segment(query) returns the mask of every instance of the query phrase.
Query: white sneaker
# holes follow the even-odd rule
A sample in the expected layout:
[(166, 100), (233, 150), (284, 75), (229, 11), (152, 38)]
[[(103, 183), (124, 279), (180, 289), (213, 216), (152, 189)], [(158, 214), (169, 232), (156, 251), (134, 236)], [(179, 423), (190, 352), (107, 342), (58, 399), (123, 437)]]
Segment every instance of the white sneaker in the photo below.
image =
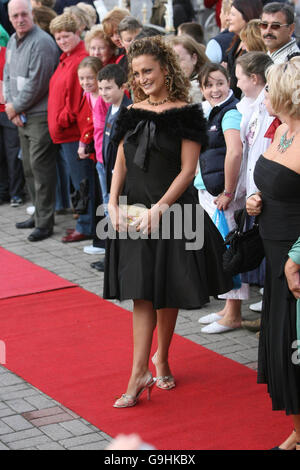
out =
[(35, 211), (35, 207), (33, 206), (28, 206), (26, 209), (26, 213), (29, 215), (33, 215)]
[(203, 317), (200, 317), (198, 321), (198, 322), (202, 324), (209, 324), (219, 320), (223, 317), (221, 316), (216, 313), (212, 313), (207, 315)]
[(264, 290), (263, 286), (259, 291), (259, 292), (262, 296), (264, 292)]
[(92, 245), (89, 246), (85, 246), (83, 249), (84, 253), (89, 254), (105, 254), (105, 248), (95, 247)]
[(252, 311), (257, 312), (261, 312), (262, 310), (262, 301), (259, 301), (261, 302), (255, 303), (250, 305), (249, 308)]

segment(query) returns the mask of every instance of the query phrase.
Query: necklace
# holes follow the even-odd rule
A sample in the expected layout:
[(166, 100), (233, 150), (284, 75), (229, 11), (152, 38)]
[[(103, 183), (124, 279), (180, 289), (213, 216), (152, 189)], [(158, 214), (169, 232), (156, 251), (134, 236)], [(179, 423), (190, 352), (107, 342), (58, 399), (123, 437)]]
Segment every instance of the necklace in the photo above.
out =
[(155, 102), (150, 100), (150, 98), (147, 99), (148, 104), (152, 106), (157, 106), (167, 103), (169, 100), (170, 102), (169, 97), (166, 98), (160, 101), (155, 101)]
[(282, 136), (280, 140), (280, 142), (277, 148), (280, 153), (284, 153), (292, 144), (294, 140), (295, 137), (299, 131), (298, 131), (289, 139), (287, 139), (287, 135), (288, 131), (286, 131)]

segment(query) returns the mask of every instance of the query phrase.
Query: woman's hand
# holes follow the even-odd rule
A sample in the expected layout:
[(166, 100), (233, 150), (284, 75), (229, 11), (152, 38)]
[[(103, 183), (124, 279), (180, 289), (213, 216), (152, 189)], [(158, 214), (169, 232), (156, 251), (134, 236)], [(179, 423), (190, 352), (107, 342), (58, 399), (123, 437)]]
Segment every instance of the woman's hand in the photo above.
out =
[(285, 265), (285, 273), (289, 289), (292, 293), (296, 299), (300, 299), (300, 271), (299, 273), (300, 266), (294, 262), (293, 262), (291, 258), (289, 258)]
[(123, 232), (127, 231), (128, 224), (127, 219), (127, 214), (122, 210), (120, 208), (117, 204), (108, 203), (108, 211), (110, 219), (114, 229), (119, 232)]
[(262, 200), (261, 196), (257, 193), (248, 198), (246, 202), (246, 207), (247, 213), (251, 216), (257, 216), (261, 213), (262, 209)]
[(227, 210), (233, 198), (222, 193), (221, 194), (217, 196), (218, 197), (214, 200), (214, 204), (216, 204), (217, 208), (217, 209), (225, 211)]
[(87, 154), (85, 150), (85, 146), (80, 146), (79, 144), (78, 151), (78, 155), (80, 159), (84, 159), (88, 158), (90, 154)]
[(136, 219), (135, 224), (136, 230), (140, 232), (145, 235), (148, 234), (155, 232), (159, 225), (160, 220), (162, 213), (161, 207), (158, 205), (153, 205), (152, 208), (147, 211), (140, 217)]

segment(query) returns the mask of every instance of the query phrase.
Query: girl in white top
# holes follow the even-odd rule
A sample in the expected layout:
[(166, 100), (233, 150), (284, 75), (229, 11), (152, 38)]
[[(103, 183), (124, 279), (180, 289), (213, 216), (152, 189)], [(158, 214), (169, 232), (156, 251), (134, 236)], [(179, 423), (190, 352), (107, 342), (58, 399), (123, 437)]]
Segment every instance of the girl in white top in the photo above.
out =
[(237, 188), (240, 192), (244, 191), (246, 198), (257, 191), (253, 178), (253, 172), (258, 158), (271, 145), (271, 140), (264, 137), (274, 118), (270, 116), (264, 103), (265, 71), (273, 63), (268, 55), (262, 52), (249, 52), (236, 60), (236, 76), (238, 80), (238, 86), (242, 91), (244, 95), (237, 107), (242, 115), (241, 126), (241, 138), (243, 145), (242, 177)]

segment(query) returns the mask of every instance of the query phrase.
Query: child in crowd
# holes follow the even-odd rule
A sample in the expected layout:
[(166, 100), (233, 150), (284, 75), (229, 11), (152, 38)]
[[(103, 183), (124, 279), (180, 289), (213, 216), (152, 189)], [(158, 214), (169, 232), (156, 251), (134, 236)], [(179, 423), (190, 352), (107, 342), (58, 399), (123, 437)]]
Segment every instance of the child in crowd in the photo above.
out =
[[(99, 97), (99, 91), (97, 77), (98, 72), (102, 69), (102, 63), (98, 58), (88, 56), (80, 64), (78, 68), (78, 75), (79, 81), (85, 93), (85, 95), (93, 114), (94, 136), (94, 146), (97, 162), (96, 166), (99, 176), (99, 180), (102, 192), (103, 202), (107, 204), (106, 179), (102, 177), (103, 172), (102, 171), (103, 162), (102, 153), (102, 145), (104, 125), (106, 115), (109, 105), (106, 105), (104, 109), (99, 110), (99, 106), (100, 102)], [(80, 158), (85, 158), (86, 155), (85, 150), (85, 145), (81, 143), (78, 151)]]
[[(243, 144), (243, 158), (242, 171), (243, 175), (242, 184), (246, 193), (246, 198), (258, 191), (254, 181), (253, 175), (256, 163), (260, 155), (265, 152), (272, 142), (272, 138), (266, 137), (266, 134), (274, 120), (274, 116), (270, 115), (265, 104), (265, 90), (266, 80), (265, 76), (267, 68), (273, 63), (270, 57), (263, 52), (253, 51), (246, 54), (237, 59), (236, 64), (236, 76), (238, 81), (237, 85), (242, 91), (244, 96), (237, 106), (242, 115), (241, 128), (241, 136)], [(248, 273), (241, 274), (242, 280), (249, 283), (264, 286), (265, 274), (265, 261), (262, 261), (260, 267)], [(261, 311), (262, 303), (258, 304), (250, 304), (250, 310)], [(249, 217), (247, 223), (247, 229), (254, 223)]]
[(269, 114), (264, 103), (265, 98), (264, 91), (266, 82), (265, 75), (267, 67), (271, 65), (272, 61), (268, 55), (262, 52), (249, 52), (237, 59), (236, 64), (236, 75), (238, 82), (238, 86), (245, 95), (237, 106), (242, 115), (241, 128), (241, 136), (243, 144), (243, 151), (244, 177), (242, 181), (247, 197), (257, 191), (253, 178), (253, 173), (256, 162), (258, 158), (269, 146), (272, 141), (264, 138), (265, 134), (274, 119)]
[(134, 17), (130, 16), (127, 16), (119, 23), (118, 28), (118, 32), (123, 46), (126, 52), (127, 54), (131, 43), (142, 30), (143, 27), (139, 20)]
[(128, 67), (127, 54), (131, 43), (142, 30), (142, 25), (139, 20), (134, 17), (130, 16), (126, 16), (118, 25), (118, 32), (122, 45), (124, 49), (124, 54), (120, 55), (116, 62), (124, 68), (127, 75), (128, 73)]
[[(109, 194), (111, 179), (116, 157), (117, 148), (112, 139), (115, 123), (121, 108), (129, 106), (132, 102), (125, 92), (127, 79), (126, 74), (121, 66), (117, 64), (112, 64), (102, 68), (98, 74), (98, 79), (99, 91), (101, 96), (105, 102), (110, 104), (106, 117), (103, 138), (102, 152), (104, 169), (106, 177), (107, 187), (107, 193)], [(107, 199), (104, 201), (105, 205), (108, 201), (108, 194), (107, 195)]]
[[(98, 74), (98, 82), (100, 97), (109, 107), (106, 116), (104, 128), (102, 148), (102, 153), (103, 163), (97, 162), (97, 167), (101, 182), (101, 189), (105, 184), (105, 193), (103, 197), (104, 213), (108, 215), (107, 209), (111, 180), (117, 152), (117, 145), (113, 142), (112, 138), (116, 121), (121, 107), (126, 107), (133, 102), (128, 97), (126, 88), (127, 77), (125, 72), (121, 66), (117, 64), (110, 64), (100, 70)], [(101, 272), (104, 272), (104, 264), (101, 260), (91, 264), (91, 266)], [(96, 112), (97, 115), (97, 107)]]
[[(96, 168), (98, 175), (102, 198), (103, 203), (107, 203), (108, 199), (106, 184), (106, 178), (104, 177), (102, 151), (102, 144), (105, 119), (109, 104), (105, 103), (99, 95), (97, 76), (102, 67), (102, 63), (99, 58), (88, 56), (82, 60), (78, 67), (78, 76), (79, 82), (85, 93), (86, 99), (92, 112), (94, 130), (93, 135), (93, 141), (96, 158)], [(94, 240), (93, 245), (83, 247), (86, 254), (104, 254), (105, 252), (104, 248), (97, 245), (99, 244)], [(90, 155), (86, 145), (80, 142), (78, 153), (80, 158), (86, 158)]]
[[(195, 185), (199, 191), (199, 202), (213, 220), (217, 209), (223, 212), (227, 223), (228, 229), (232, 230), (236, 225), (234, 218), (234, 212), (242, 208), (245, 204), (244, 192), (236, 190), (239, 180), (243, 149), (240, 134), (240, 124), (242, 116), (237, 109), (238, 101), (230, 88), (229, 76), (225, 68), (218, 64), (210, 63), (203, 67), (199, 75), (200, 87), (204, 97), (203, 109), (208, 125), (208, 136), (209, 140), (207, 150), (200, 154), (200, 170), (195, 180)], [(241, 327), (241, 302), (249, 297), (249, 287), (247, 283), (239, 283), (236, 288), (219, 297), (226, 300), (224, 308), (218, 312), (210, 314), (200, 318), (199, 322), (205, 326), (200, 331), (209, 334), (221, 333)], [(212, 162), (221, 162), (213, 166)], [(224, 163), (221, 169), (222, 160)]]

